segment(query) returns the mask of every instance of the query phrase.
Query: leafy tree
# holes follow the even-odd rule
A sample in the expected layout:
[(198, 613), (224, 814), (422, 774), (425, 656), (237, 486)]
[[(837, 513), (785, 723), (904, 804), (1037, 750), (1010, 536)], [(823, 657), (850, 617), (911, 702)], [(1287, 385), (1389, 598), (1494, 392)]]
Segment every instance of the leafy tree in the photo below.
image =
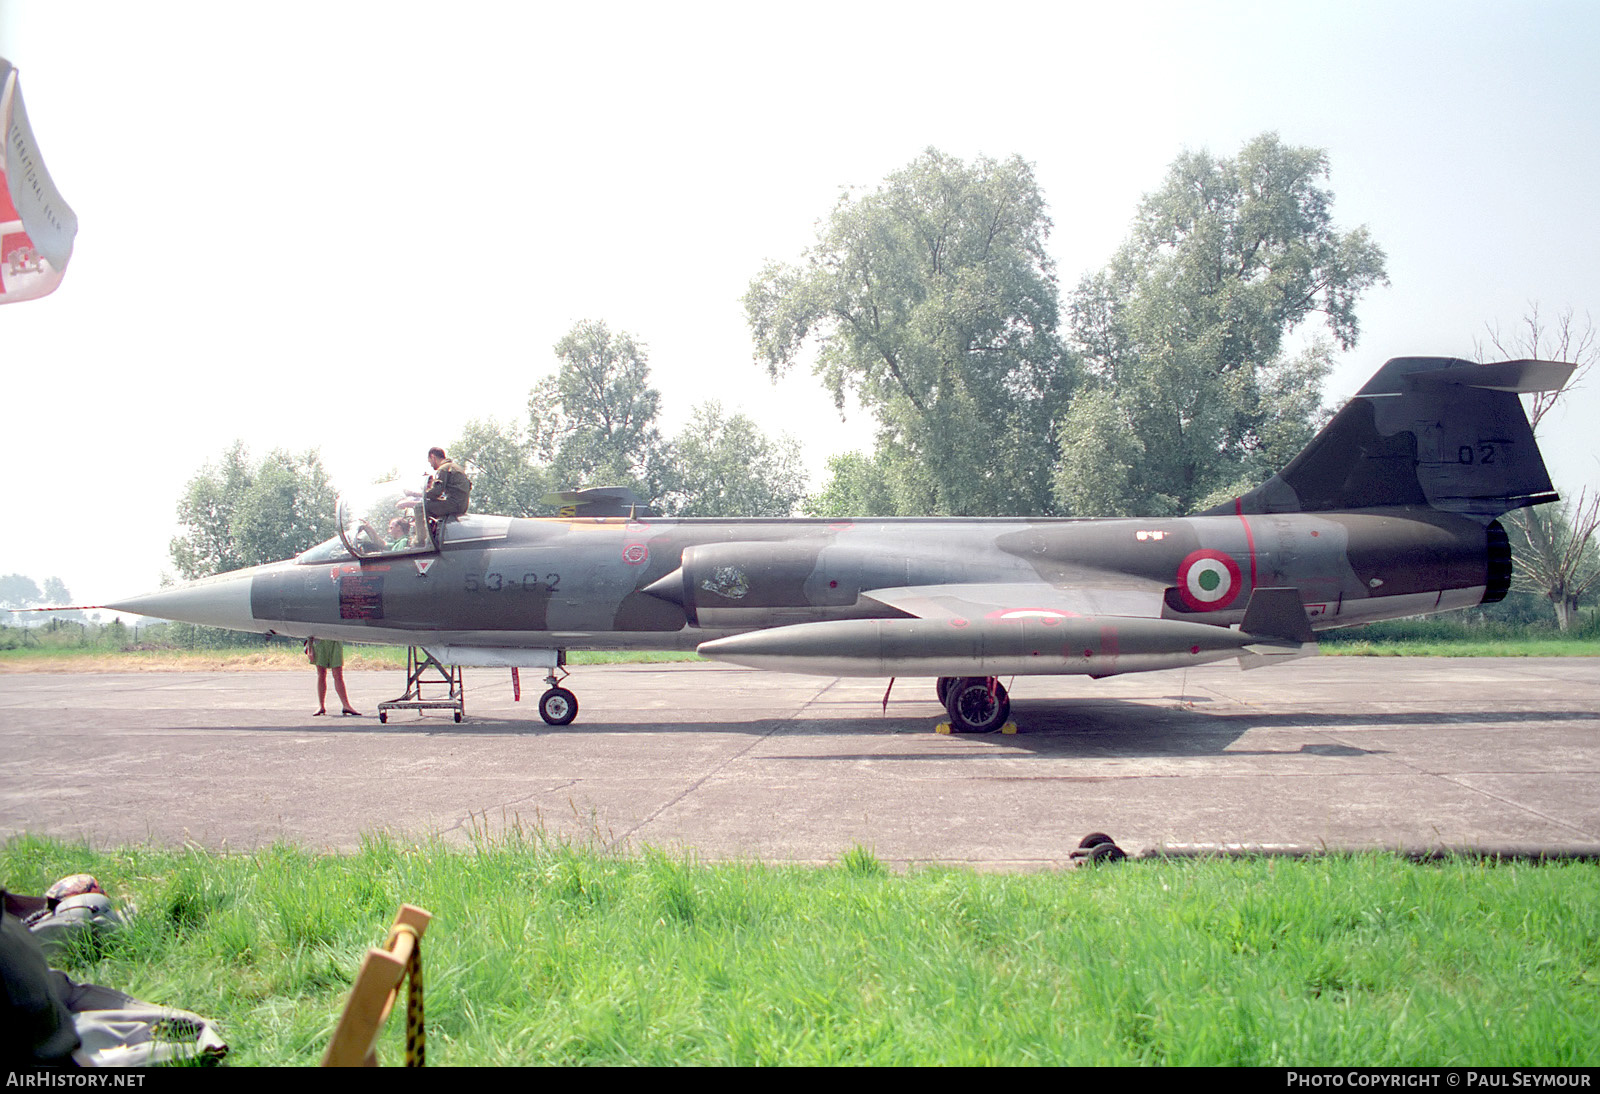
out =
[(888, 485), (885, 466), (875, 457), (857, 452), (834, 455), (827, 462), (829, 478), (822, 492), (806, 499), (802, 507), (807, 515), (817, 517), (850, 518), (865, 516), (890, 516), (899, 513), (892, 488)]
[[(74, 598), (61, 577), (53, 576), (45, 580), (42, 590), (42, 605), (63, 605), (70, 604)], [(84, 623), (88, 618), (81, 609), (72, 611), (45, 613), (46, 618), (52, 622), (61, 621)]]
[(1281, 355), (1285, 336), (1320, 315), (1335, 345), (1348, 350), (1359, 337), (1354, 305), (1366, 289), (1385, 280), (1384, 254), (1363, 228), (1339, 233), (1331, 221), (1332, 194), (1319, 184), (1329, 171), (1323, 151), (1285, 146), (1273, 133), (1250, 140), (1235, 159), (1217, 159), (1204, 152), (1186, 152), (1173, 163), (1162, 186), (1142, 200), (1131, 234), (1105, 269), (1082, 280), (1069, 305), (1074, 337), (1084, 353), (1089, 393), (1075, 401), (1060, 430), (1062, 457), (1055, 476), (1055, 493), (1066, 510), (1083, 515), (1180, 514), (1233, 495), (1265, 478), (1309, 441), (1317, 423), (1321, 381), (1329, 366), (1331, 347), (1322, 341), (1291, 359)]
[(278, 449), (253, 466), (243, 442), (235, 442), (216, 466), (208, 465), (188, 483), (178, 507), (179, 522), (187, 530), (171, 542), (170, 554), (182, 577), (191, 579), (290, 557), (335, 534), (334, 495), (315, 449), (297, 457)]
[(467, 466), (472, 473), (473, 487), (470, 501), (473, 512), (530, 517), (540, 511), (540, 499), (553, 488), (548, 471), (534, 462), (532, 446), (519, 426), (490, 419), (469, 421), (462, 436), (449, 448), (452, 458)]
[(815, 368), (840, 407), (852, 392), (878, 423), (877, 454), (899, 512), (975, 515), (1040, 512), (1051, 506), (1049, 441), (1072, 385), (1075, 367), (1057, 339), (1058, 303), (1053, 264), (1045, 249), (1051, 225), (1030, 165), (1016, 156), (1000, 163), (983, 157), (969, 164), (931, 148), (870, 193), (842, 196), (813, 245), (795, 265), (768, 263), (743, 298), (759, 358), (775, 378), (793, 367), (809, 343), (817, 345)]
[(19, 574), (0, 575), (0, 620), (27, 628), (40, 624), (57, 624), (61, 622), (82, 622), (87, 618), (81, 610), (17, 615), (3, 609), (14, 608), (31, 608), (70, 604), (73, 598), (68, 588), (60, 577), (54, 576), (46, 579), (41, 588), (31, 577)]
[(666, 508), (672, 515), (708, 517), (782, 517), (791, 515), (806, 491), (807, 477), (801, 461), (798, 443), (786, 435), (774, 441), (763, 435), (753, 421), (743, 414), (727, 415), (718, 401), (698, 405), (688, 426), (673, 441), (674, 484)]
[(553, 348), (561, 363), (556, 374), (539, 382), (529, 398), (530, 436), (535, 458), (548, 465), (551, 484), (559, 489), (617, 485), (632, 486), (643, 498), (654, 499), (663, 493), (666, 456), (656, 421), (660, 402), (659, 392), (650, 386), (646, 349), (625, 332), (612, 333), (602, 321), (581, 321)]
[[(0, 577), (0, 609), (23, 608), (32, 607), (43, 603), (44, 595), (36, 582), (30, 577), (20, 574), (8, 574)], [(0, 619), (9, 624), (26, 626), (31, 621), (27, 615), (16, 615), (9, 611), (0, 610)]]
[(241, 559), (232, 529), (234, 513), (238, 502), (248, 488), (251, 476), (247, 450), (242, 441), (237, 441), (223, 455), (218, 466), (208, 465), (188, 483), (178, 506), (179, 521), (186, 529), (183, 535), (173, 540), (169, 550), (178, 572), (186, 579), (238, 569), (246, 565)]
[(0, 605), (9, 608), (31, 607), (42, 603), (44, 595), (37, 583), (30, 577), (20, 574), (9, 574), (0, 577)]

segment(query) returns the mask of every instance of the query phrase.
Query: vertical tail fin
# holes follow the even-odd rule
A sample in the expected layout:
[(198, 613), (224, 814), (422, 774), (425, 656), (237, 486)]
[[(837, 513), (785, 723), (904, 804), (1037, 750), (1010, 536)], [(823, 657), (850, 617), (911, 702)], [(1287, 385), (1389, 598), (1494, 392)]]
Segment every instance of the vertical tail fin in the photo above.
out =
[(1389, 360), (1289, 465), (1265, 484), (1215, 512), (1311, 512), (1413, 504), (1491, 519), (1505, 512), (1556, 498), (1519, 398), (1519, 393), (1558, 390), (1571, 374), (1573, 364), (1528, 360), (1481, 365), (1452, 358), (1408, 357)]

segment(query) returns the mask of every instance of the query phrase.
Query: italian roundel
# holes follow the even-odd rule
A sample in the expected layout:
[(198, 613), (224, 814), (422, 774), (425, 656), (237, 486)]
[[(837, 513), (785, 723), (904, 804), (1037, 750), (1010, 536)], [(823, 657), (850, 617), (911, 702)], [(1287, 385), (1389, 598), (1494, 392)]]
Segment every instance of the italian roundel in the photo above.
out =
[(1183, 559), (1177, 572), (1177, 587), (1180, 597), (1189, 608), (1196, 611), (1209, 611), (1223, 609), (1236, 599), (1242, 583), (1241, 572), (1237, 563), (1228, 555), (1217, 550), (1203, 549), (1192, 552)]

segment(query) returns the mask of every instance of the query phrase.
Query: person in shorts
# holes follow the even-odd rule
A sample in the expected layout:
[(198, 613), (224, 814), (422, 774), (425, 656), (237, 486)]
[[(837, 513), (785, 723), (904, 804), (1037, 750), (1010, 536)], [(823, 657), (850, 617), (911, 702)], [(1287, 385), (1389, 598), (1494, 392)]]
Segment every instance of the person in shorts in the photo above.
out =
[(325, 702), (328, 675), (331, 670), (336, 691), (342, 705), (342, 715), (360, 716), (360, 712), (352, 708), (347, 692), (342, 672), (343, 660), (343, 645), (340, 641), (308, 638), (305, 645), (308, 660), (317, 670), (317, 694), (320, 708), (312, 716), (326, 715)]

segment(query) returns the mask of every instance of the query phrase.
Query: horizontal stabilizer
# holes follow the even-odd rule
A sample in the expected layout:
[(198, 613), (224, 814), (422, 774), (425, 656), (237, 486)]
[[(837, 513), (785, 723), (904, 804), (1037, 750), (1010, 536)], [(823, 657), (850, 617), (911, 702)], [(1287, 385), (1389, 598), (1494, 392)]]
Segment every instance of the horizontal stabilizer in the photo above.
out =
[(1408, 378), (1414, 384), (1455, 384), (1467, 387), (1519, 394), (1556, 391), (1564, 386), (1576, 366), (1571, 363), (1524, 359), (1486, 364), (1459, 363), (1449, 367), (1412, 373)]

